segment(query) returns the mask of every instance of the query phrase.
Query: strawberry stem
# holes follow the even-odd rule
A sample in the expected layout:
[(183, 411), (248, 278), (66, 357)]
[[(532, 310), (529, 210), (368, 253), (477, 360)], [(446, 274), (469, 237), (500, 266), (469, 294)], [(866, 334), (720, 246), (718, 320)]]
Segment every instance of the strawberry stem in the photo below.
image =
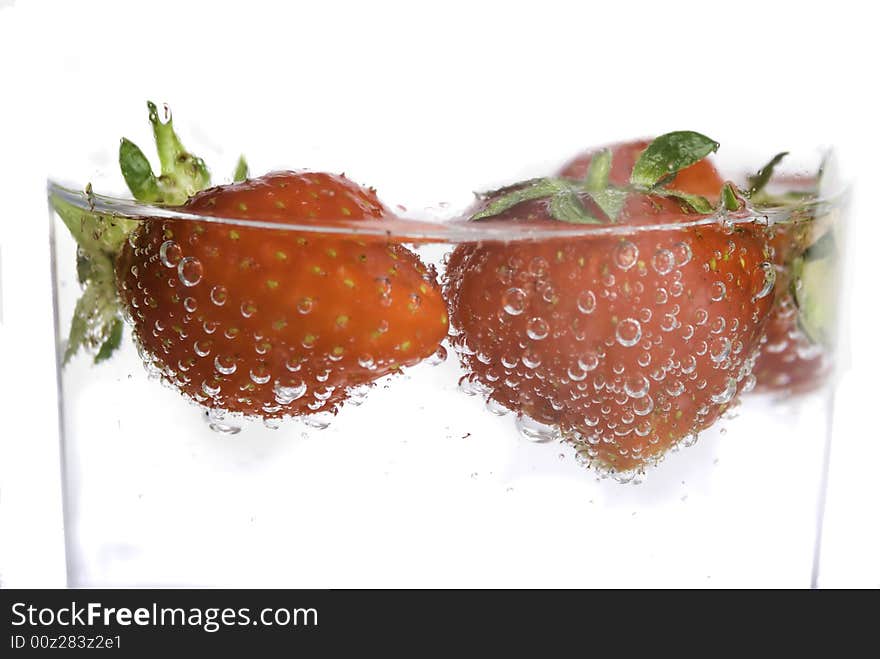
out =
[(184, 203), (192, 194), (210, 185), (210, 174), (203, 160), (189, 153), (185, 148), (174, 130), (170, 109), (165, 108), (165, 122), (161, 121), (156, 104), (148, 100), (147, 104), (149, 120), (152, 126), (160, 163), (161, 176), (156, 177), (143, 153), (135, 144), (124, 138), (120, 145), (120, 167), (134, 197), (140, 201), (178, 205)]
[[(123, 327), (117, 295), (114, 268), (115, 259), (125, 241), (138, 222), (127, 218), (97, 213), (72, 204), (53, 194), (50, 203), (77, 243), (77, 275), (83, 291), (75, 307), (64, 357), (64, 364), (83, 347), (95, 354), (95, 363), (108, 359), (121, 343)], [(155, 104), (148, 101), (149, 119), (152, 125), (161, 167), (161, 175), (157, 177), (143, 151), (130, 140), (122, 138), (119, 148), (119, 164), (124, 179), (135, 199), (149, 203), (183, 204), (189, 196), (210, 184), (209, 172), (202, 160), (186, 151), (174, 130), (170, 114), (166, 109), (166, 121), (161, 121)], [(241, 157), (235, 175), (247, 174), (247, 163)], [(86, 198), (91, 198), (91, 185), (86, 188)]]

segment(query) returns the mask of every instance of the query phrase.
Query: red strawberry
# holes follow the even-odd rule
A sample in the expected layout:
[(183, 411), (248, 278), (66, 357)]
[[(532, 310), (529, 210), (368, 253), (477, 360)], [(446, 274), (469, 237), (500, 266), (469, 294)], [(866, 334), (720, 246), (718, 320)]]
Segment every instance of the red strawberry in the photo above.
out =
[(116, 267), (122, 301), (134, 324), (134, 333), (144, 355), (164, 377), (186, 395), (208, 407), (262, 417), (277, 417), (335, 410), (351, 389), (425, 358), (436, 350), (447, 331), (446, 308), (433, 275), (415, 255), (400, 245), (371, 237), (369, 241), (287, 229), (284, 225), (325, 225), (344, 220), (356, 223), (382, 223), (394, 218), (373, 193), (341, 176), (321, 173), (280, 172), (240, 183), (208, 189), (188, 199), (182, 210), (209, 216), (255, 220), (279, 225), (277, 229), (178, 219), (157, 219), (143, 222), (124, 245)]
[[(580, 453), (605, 470), (628, 473), (658, 459), (667, 449), (713, 423), (739, 392), (751, 384), (750, 371), (771, 304), (772, 269), (767, 262), (766, 240), (753, 228), (710, 225), (666, 230), (628, 231), (627, 227), (650, 224), (682, 224), (697, 218), (689, 205), (663, 191), (617, 190), (625, 198), (617, 216), (609, 217), (608, 188), (591, 190), (551, 179), (529, 182), (483, 199), (472, 217), (534, 224), (537, 229), (559, 227), (559, 221), (621, 225), (619, 236), (587, 231), (579, 238), (533, 240), (459, 247), (451, 254), (447, 271), (447, 290), (455, 332), (453, 341), (472, 380), (479, 383), (493, 403), (550, 426), (578, 445)], [(669, 156), (672, 171), (693, 160), (677, 157), (674, 150)], [(664, 137), (658, 138), (656, 150), (664, 151)]]
[[(770, 243), (777, 272), (776, 300), (767, 327), (764, 345), (755, 363), (756, 392), (806, 393), (821, 386), (830, 374), (832, 365), (827, 347), (809, 337), (800, 326), (798, 306), (792, 291), (793, 277), (792, 268), (818, 240), (817, 232), (828, 227), (828, 222), (820, 223), (813, 219), (776, 226)], [(750, 180), (752, 200), (758, 205), (780, 206), (785, 204), (786, 199), (764, 193), (763, 189), (773, 175), (773, 169), (786, 154), (779, 154)], [(814, 194), (818, 183), (815, 177), (784, 177), (789, 194)]]
[[(578, 156), (569, 162), (560, 170), (559, 175), (566, 178), (583, 179), (586, 175), (594, 156), (604, 150), (610, 150), (613, 159), (608, 182), (614, 185), (627, 185), (634, 166), (639, 157), (652, 140), (636, 140), (628, 142), (618, 143), (590, 150)], [(709, 158), (705, 158), (679, 171), (669, 187), (691, 194), (702, 195), (713, 201), (717, 201), (723, 182), (717, 170)]]
[(804, 393), (815, 389), (823, 383), (831, 372), (831, 363), (827, 351), (820, 345), (812, 341), (798, 326), (798, 310), (792, 295), (787, 291), (780, 295), (773, 308), (766, 330), (765, 342), (756, 361), (753, 373), (756, 379), (756, 392), (773, 392)]

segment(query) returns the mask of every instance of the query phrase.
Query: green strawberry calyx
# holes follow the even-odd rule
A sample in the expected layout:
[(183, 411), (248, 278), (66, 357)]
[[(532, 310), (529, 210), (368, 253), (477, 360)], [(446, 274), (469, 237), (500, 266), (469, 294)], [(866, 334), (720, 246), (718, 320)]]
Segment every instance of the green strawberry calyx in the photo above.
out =
[[(676, 131), (659, 136), (643, 151), (635, 165), (628, 185), (619, 186), (608, 183), (613, 154), (606, 148), (593, 155), (586, 176), (582, 180), (554, 177), (533, 179), (481, 195), (488, 203), (482, 209), (471, 216), (470, 220), (481, 220), (497, 216), (523, 202), (544, 199), (549, 200), (548, 211), (553, 219), (574, 224), (603, 224), (617, 221), (629, 195), (636, 193), (674, 198), (681, 202), (684, 210), (700, 214), (711, 214), (716, 210), (706, 197), (676, 190), (673, 184), (677, 173), (717, 151), (719, 144), (704, 135), (691, 131)], [(582, 201), (589, 197), (607, 219), (600, 219), (589, 212)]]
[(794, 257), (791, 266), (792, 272), (791, 293), (798, 309), (798, 325), (811, 342), (822, 346), (828, 349), (833, 348), (835, 342), (836, 318), (835, 314), (839, 272), (836, 243), (833, 234), (828, 232), (803, 253)]
[(797, 225), (802, 229), (794, 233), (794, 246), (786, 264), (791, 273), (790, 292), (798, 310), (797, 322), (800, 329), (813, 344), (832, 350), (835, 343), (837, 320), (836, 312), (840, 270), (840, 248), (842, 227), (839, 204), (835, 202), (826, 210), (819, 204), (809, 203), (822, 201), (828, 182), (833, 189), (837, 175), (833, 154), (827, 153), (809, 187), (773, 192), (768, 189), (776, 168), (789, 153), (785, 152), (776, 155), (754, 174), (747, 178), (749, 203), (756, 209), (792, 209), (790, 216), (779, 221), (783, 225)]
[[(120, 345), (123, 333), (122, 312), (117, 293), (114, 267), (116, 258), (130, 232), (138, 225), (138, 221), (120, 216), (95, 212), (92, 202), (91, 184), (84, 190), (91, 209), (87, 210), (73, 204), (52, 192), (49, 203), (77, 243), (77, 277), (83, 291), (75, 307), (63, 357), (64, 365), (81, 350), (93, 353), (95, 364), (108, 359)], [(203, 160), (186, 150), (174, 129), (169, 108), (165, 105), (162, 119), (156, 104), (147, 102), (148, 116), (152, 127), (160, 165), (159, 175), (155, 174), (148, 159), (137, 145), (124, 137), (119, 143), (119, 164), (122, 175), (134, 199), (147, 203), (174, 205), (183, 204), (193, 193), (210, 186), (210, 174)], [(242, 156), (235, 170), (234, 181), (243, 180), (248, 174), (247, 164)]]

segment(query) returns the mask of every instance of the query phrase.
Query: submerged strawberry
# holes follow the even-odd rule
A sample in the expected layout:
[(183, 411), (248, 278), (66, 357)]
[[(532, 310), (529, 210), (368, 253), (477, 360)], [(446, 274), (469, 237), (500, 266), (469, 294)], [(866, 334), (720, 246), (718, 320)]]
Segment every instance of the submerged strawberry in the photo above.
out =
[[(395, 219), (372, 191), (334, 174), (287, 171), (245, 181), (246, 165), (240, 160), (233, 184), (202, 190), (210, 178), (202, 162), (185, 151), (168, 121), (161, 122), (153, 105), (149, 106), (163, 171), (156, 177), (141, 150), (125, 139), (120, 146), (120, 162), (127, 184), (139, 200), (177, 206), (187, 214), (225, 219), (156, 218), (126, 225), (100, 255), (102, 265), (115, 262), (115, 278), (122, 310), (132, 323), (136, 341), (148, 367), (187, 396), (212, 410), (269, 418), (333, 411), (356, 388), (417, 362), (436, 351), (447, 330), (446, 308), (434, 276), (412, 251), (383, 237), (357, 237), (359, 224), (384, 224)], [(104, 269), (103, 279), (112, 283), (113, 267)], [(88, 236), (77, 236), (81, 246)], [(76, 227), (75, 216), (67, 225)]]
[[(777, 274), (776, 298), (766, 330), (765, 341), (755, 365), (756, 392), (806, 393), (820, 387), (829, 376), (832, 368), (830, 337), (817, 325), (828, 325), (828, 320), (815, 318), (835, 307), (833, 300), (823, 300), (818, 308), (804, 308), (804, 302), (835, 280), (833, 225), (838, 224), (829, 217), (817, 218), (811, 212), (805, 217), (783, 222), (773, 227), (773, 235), (770, 242)], [(770, 194), (764, 189), (774, 176), (774, 169), (787, 154), (781, 152), (753, 176), (749, 177), (748, 193), (755, 208), (771, 206), (778, 208), (794, 203), (802, 205), (818, 196), (818, 186), (821, 176), (809, 177), (804, 176), (788, 177), (786, 183), (787, 191), (781, 194)], [(807, 287), (802, 284), (817, 272), (820, 280)]]
[(436, 351), (447, 330), (445, 306), (433, 276), (414, 254), (400, 245), (373, 240), (369, 242), (284, 229), (283, 224), (325, 224), (342, 218), (358, 222), (381, 222), (392, 217), (372, 192), (340, 176), (320, 173), (282, 172), (198, 193), (185, 204), (184, 210), (203, 215), (255, 219), (280, 226), (275, 230), (189, 220), (155, 220), (144, 222), (132, 235), (118, 259), (117, 272), (122, 298), (131, 316), (140, 346), (167, 379), (190, 397), (210, 407), (266, 417), (302, 414), (333, 409), (355, 387), (417, 362)]
[[(526, 183), (483, 198), (471, 219), (532, 223), (536, 229), (552, 229), (562, 222), (614, 226), (614, 236), (590, 230), (575, 238), (495, 242), (457, 248), (450, 257), (446, 283), (456, 347), (470, 379), (486, 392), (491, 403), (519, 414), (526, 432), (546, 438), (563, 434), (591, 462), (610, 472), (631, 472), (659, 459), (666, 450), (710, 425), (751, 382), (750, 372), (772, 299), (773, 274), (764, 237), (752, 228), (709, 223), (699, 226), (690, 223), (712, 209), (707, 200), (661, 187), (663, 178), (694, 163), (718, 146), (702, 136), (678, 133), (660, 137), (646, 150), (654, 162), (637, 161), (626, 187), (607, 185), (613, 157), (608, 150), (593, 162), (583, 182), (546, 179)], [(678, 225), (682, 228), (638, 230), (641, 225)]]

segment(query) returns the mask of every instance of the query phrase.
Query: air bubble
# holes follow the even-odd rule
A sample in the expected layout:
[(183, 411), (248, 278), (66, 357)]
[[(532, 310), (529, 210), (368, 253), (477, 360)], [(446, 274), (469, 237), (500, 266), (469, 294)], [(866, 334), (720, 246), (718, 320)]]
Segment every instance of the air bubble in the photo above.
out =
[(681, 369), (682, 373), (686, 374), (690, 374), (694, 372), (696, 368), (697, 364), (696, 359), (693, 355), (688, 355), (682, 359), (681, 365)]
[(253, 369), (251, 369), (249, 375), (251, 380), (256, 384), (262, 385), (267, 383), (271, 379), (271, 375), (268, 369), (264, 366), (258, 366)]
[(173, 268), (177, 267), (181, 259), (182, 253), (181, 249), (173, 240), (166, 240), (161, 245), (159, 251), (160, 259), (163, 265), (169, 268)]
[(239, 433), (241, 429), (240, 426), (229, 423), (225, 420), (225, 415), (224, 411), (213, 408), (207, 411), (205, 415), (205, 419), (208, 424), (210, 429), (220, 434), (229, 435), (233, 435)]
[(527, 351), (523, 354), (522, 361), (523, 365), (527, 368), (532, 369), (536, 368), (541, 365), (541, 358), (538, 354), (533, 351)]
[(201, 388), (204, 393), (208, 396), (212, 398), (216, 397), (220, 393), (221, 389), (220, 384), (217, 382), (210, 383), (206, 380), (207, 381), (203, 381)]
[(714, 282), (710, 288), (710, 294), (712, 301), (718, 302), (724, 299), (726, 295), (726, 288), (723, 282)]
[(689, 245), (684, 242), (680, 242), (672, 247), (672, 252), (674, 256), (675, 264), (678, 267), (682, 267), (690, 262), (692, 258), (692, 251)]
[(644, 397), (650, 388), (650, 383), (648, 379), (641, 375), (637, 375), (626, 379), (624, 383), (624, 390), (626, 394), (632, 398), (636, 399)]
[(581, 292), (577, 299), (577, 306), (580, 312), (584, 314), (590, 314), (596, 309), (596, 299), (594, 293), (589, 290)]
[(502, 301), (505, 312), (513, 316), (520, 315), (524, 311), (526, 304), (526, 294), (522, 289), (516, 288), (510, 288), (505, 293)]
[(203, 267), (200, 261), (194, 257), (184, 257), (177, 265), (178, 276), (181, 282), (184, 286), (191, 287), (196, 286), (202, 280), (203, 274)]
[(230, 375), (236, 372), (237, 366), (234, 360), (230, 357), (222, 356), (219, 355), (215, 357), (214, 364), (217, 371), (224, 375)]
[(546, 338), (549, 332), (549, 327), (547, 323), (543, 318), (536, 317), (529, 320), (526, 331), (527, 334), (530, 339), (538, 341)]
[(677, 397), (684, 393), (685, 389), (685, 385), (679, 380), (674, 380), (667, 384), (666, 389), (667, 394), (671, 397)]
[(276, 402), (281, 405), (288, 405), (294, 401), (303, 397), (307, 390), (307, 385), (301, 381), (295, 384), (283, 385), (276, 380), (273, 389)]
[(712, 402), (719, 404), (724, 404), (730, 402), (736, 393), (737, 385), (736, 381), (732, 378), (728, 378), (726, 385), (723, 389), (714, 393), (711, 397)]
[(616, 329), (616, 337), (619, 344), (625, 347), (630, 347), (636, 345), (642, 337), (641, 327), (638, 321), (629, 317), (619, 322)]
[(672, 314), (666, 313), (663, 317), (660, 324), (661, 330), (665, 332), (670, 332), (678, 327), (678, 321), (676, 317)]
[(579, 367), (586, 371), (592, 371), (599, 365), (599, 358), (597, 353), (590, 351), (582, 354), (578, 359), (578, 363)]
[(213, 287), (210, 293), (210, 298), (213, 303), (218, 306), (223, 306), (226, 302), (228, 298), (228, 292), (226, 288), (222, 285), (218, 285)]
[(676, 264), (676, 258), (674, 253), (667, 249), (662, 249), (657, 251), (652, 260), (652, 264), (657, 273), (661, 275), (665, 275), (672, 271)]
[(624, 240), (618, 244), (615, 249), (614, 256), (615, 261), (618, 267), (625, 271), (633, 267), (636, 263), (638, 259), (639, 253), (637, 246), (628, 240)]
[(427, 360), (430, 365), (436, 366), (441, 364), (445, 362), (447, 358), (448, 353), (445, 347), (441, 345), (437, 349)]
[(645, 416), (652, 412), (654, 407), (654, 401), (650, 395), (645, 395), (644, 397), (635, 399), (632, 405), (632, 409), (635, 414), (639, 416)]
[(713, 362), (720, 363), (724, 361), (729, 357), (731, 350), (731, 341), (725, 337), (717, 337), (711, 340), (709, 347), (709, 355)]
[(587, 375), (587, 371), (581, 368), (579, 364), (573, 367), (568, 367), (567, 374), (570, 379), (575, 382), (580, 382), (584, 380)]
[(538, 443), (548, 442), (559, 439), (561, 435), (560, 431), (553, 426), (539, 422), (524, 415), (518, 415), (515, 424), (516, 427), (521, 436), (530, 441)]
[(193, 345), (194, 352), (200, 357), (204, 357), (209, 355), (212, 349), (213, 345), (212, 341), (208, 340), (203, 341), (195, 341)]
[(776, 271), (773, 265), (767, 262), (762, 262), (759, 266), (763, 272), (764, 279), (763, 284), (759, 291), (753, 296), (753, 302), (767, 296), (774, 288), (776, 280)]
[(529, 272), (537, 278), (542, 278), (547, 274), (548, 264), (544, 258), (540, 256), (536, 256), (529, 262)]
[(303, 420), (304, 424), (310, 427), (321, 430), (325, 429), (329, 426), (333, 419), (333, 414), (329, 412), (321, 412), (306, 416)]
[(496, 416), (504, 416), (510, 412), (510, 410), (502, 404), (493, 398), (486, 399), (486, 409), (491, 413)]

